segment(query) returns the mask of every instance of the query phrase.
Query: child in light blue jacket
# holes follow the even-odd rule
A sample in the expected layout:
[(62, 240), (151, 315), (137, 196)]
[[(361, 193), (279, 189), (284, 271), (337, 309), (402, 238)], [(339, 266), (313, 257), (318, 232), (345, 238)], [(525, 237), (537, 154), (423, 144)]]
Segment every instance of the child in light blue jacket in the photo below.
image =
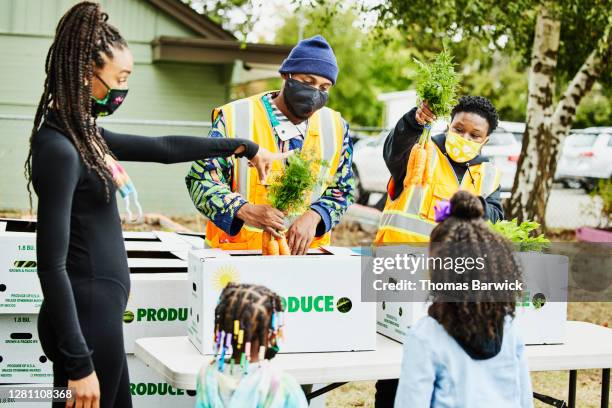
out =
[(395, 400), (395, 408), (468, 408), (489, 407), (502, 408), (533, 407), (532, 391), (523, 342), (513, 321), (516, 292), (506, 292), (450, 290), (448, 283), (470, 284), (473, 279), (488, 282), (512, 281), (521, 279), (520, 269), (513, 256), (510, 244), (486, 225), (482, 217), (483, 209), (480, 199), (465, 191), (460, 191), (452, 197), (450, 203), (443, 203), (438, 212), (438, 224), (431, 234), (429, 257), (447, 259), (484, 258), (483, 269), (458, 273), (453, 270), (432, 267), (431, 282), (447, 285), (442, 290), (431, 291), (432, 303), (427, 316), (418, 321), (409, 331), (405, 340), (401, 374)]

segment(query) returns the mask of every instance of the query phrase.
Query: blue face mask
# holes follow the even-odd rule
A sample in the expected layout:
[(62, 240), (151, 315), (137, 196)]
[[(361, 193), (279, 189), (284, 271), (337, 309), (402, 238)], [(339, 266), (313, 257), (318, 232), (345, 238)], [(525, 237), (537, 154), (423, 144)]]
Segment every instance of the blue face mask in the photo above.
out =
[(126, 97), (129, 89), (114, 89), (109, 87), (100, 77), (96, 75), (96, 76), (106, 87), (108, 91), (106, 95), (103, 99), (97, 99), (92, 94), (92, 116), (96, 117), (101, 116), (107, 116), (112, 114), (122, 104)]

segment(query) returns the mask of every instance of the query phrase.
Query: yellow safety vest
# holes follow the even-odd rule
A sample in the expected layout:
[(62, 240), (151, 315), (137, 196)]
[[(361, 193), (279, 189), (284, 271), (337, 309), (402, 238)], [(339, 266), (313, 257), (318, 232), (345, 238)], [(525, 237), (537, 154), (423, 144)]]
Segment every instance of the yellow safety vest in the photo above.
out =
[(401, 194), (394, 199), (388, 198), (383, 211), (375, 242), (377, 244), (428, 242), (430, 234), (436, 224), (435, 219), (434, 207), (442, 200), (449, 200), (455, 192), (461, 189), (486, 198), (499, 187), (500, 179), (500, 173), (493, 164), (487, 162), (470, 166), (466, 172), (460, 184), (449, 160), (443, 153), (436, 144), (433, 157), (429, 164), (432, 177), (432, 184), (413, 185), (407, 184), (408, 174), (404, 180), (404, 188)]
[[(336, 173), (340, 158), (344, 134), (344, 125), (340, 114), (332, 109), (325, 107), (312, 114), (308, 121), (308, 127), (302, 150), (312, 152), (315, 159), (321, 158), (327, 162), (329, 166), (319, 166), (319, 176), (325, 183), (311, 192), (311, 203), (317, 202)], [(262, 98), (264, 93), (235, 101), (213, 110), (213, 121), (222, 112), (226, 129), (226, 136), (249, 139), (271, 152), (279, 152), (276, 138)], [(250, 204), (269, 204), (266, 187), (261, 183), (256, 169), (248, 166), (248, 159), (244, 158), (235, 159), (232, 174), (231, 191), (240, 193)], [(262, 230), (244, 225), (236, 236), (231, 236), (216, 226), (209, 219), (206, 230), (206, 242), (209, 247), (228, 249), (262, 249)], [(330, 244), (330, 232), (314, 240), (311, 247), (317, 247)], [(277, 160), (273, 165), (270, 177), (283, 171), (283, 164)]]

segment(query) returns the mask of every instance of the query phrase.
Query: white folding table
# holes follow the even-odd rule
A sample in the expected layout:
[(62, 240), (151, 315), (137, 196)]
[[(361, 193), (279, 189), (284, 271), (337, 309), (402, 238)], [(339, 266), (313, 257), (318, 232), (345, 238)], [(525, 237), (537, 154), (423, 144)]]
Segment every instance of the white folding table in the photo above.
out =
[[(376, 351), (278, 354), (274, 360), (281, 369), (290, 374), (301, 384), (329, 383), (330, 385), (314, 392), (307, 397), (312, 398), (350, 381), (360, 381), (399, 378), (403, 345), (381, 335), (377, 335), (377, 347)], [(566, 342), (561, 345), (547, 345), (527, 346), (526, 351), (530, 371), (570, 371), (569, 398), (569, 408), (575, 407), (577, 370), (586, 369), (602, 369), (602, 390), (601, 407), (607, 408), (609, 399), (610, 371), (612, 364), (612, 329), (588, 323), (571, 321), (566, 323)], [(178, 388), (193, 390), (196, 386), (196, 376), (201, 367), (212, 358), (199, 353), (186, 337), (164, 337), (160, 338), (143, 338), (136, 341), (135, 355), (160, 374), (171, 385)]]

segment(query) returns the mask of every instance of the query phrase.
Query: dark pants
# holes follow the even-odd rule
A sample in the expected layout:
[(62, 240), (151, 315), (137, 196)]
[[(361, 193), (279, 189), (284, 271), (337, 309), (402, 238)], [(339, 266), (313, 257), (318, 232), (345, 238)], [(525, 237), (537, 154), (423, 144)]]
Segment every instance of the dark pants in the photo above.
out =
[[(116, 283), (106, 280), (96, 280), (73, 287), (79, 320), (83, 335), (89, 348), (93, 350), (92, 359), (100, 387), (100, 408), (132, 408), (129, 375), (123, 340), (123, 314), (126, 305), (127, 297)], [(53, 363), (54, 381), (54, 387), (67, 387), (68, 377), (65, 371), (65, 362), (57, 346), (58, 340), (51, 321), (63, 317), (50, 315), (43, 301), (38, 320), (38, 331), (43, 350)], [(65, 408), (65, 402), (58, 402), (53, 404), (54, 408)]]
[(387, 380), (380, 380), (376, 382), (375, 386), (376, 390), (375, 397), (375, 408), (393, 408), (397, 389), (399, 380), (397, 379), (389, 379)]

